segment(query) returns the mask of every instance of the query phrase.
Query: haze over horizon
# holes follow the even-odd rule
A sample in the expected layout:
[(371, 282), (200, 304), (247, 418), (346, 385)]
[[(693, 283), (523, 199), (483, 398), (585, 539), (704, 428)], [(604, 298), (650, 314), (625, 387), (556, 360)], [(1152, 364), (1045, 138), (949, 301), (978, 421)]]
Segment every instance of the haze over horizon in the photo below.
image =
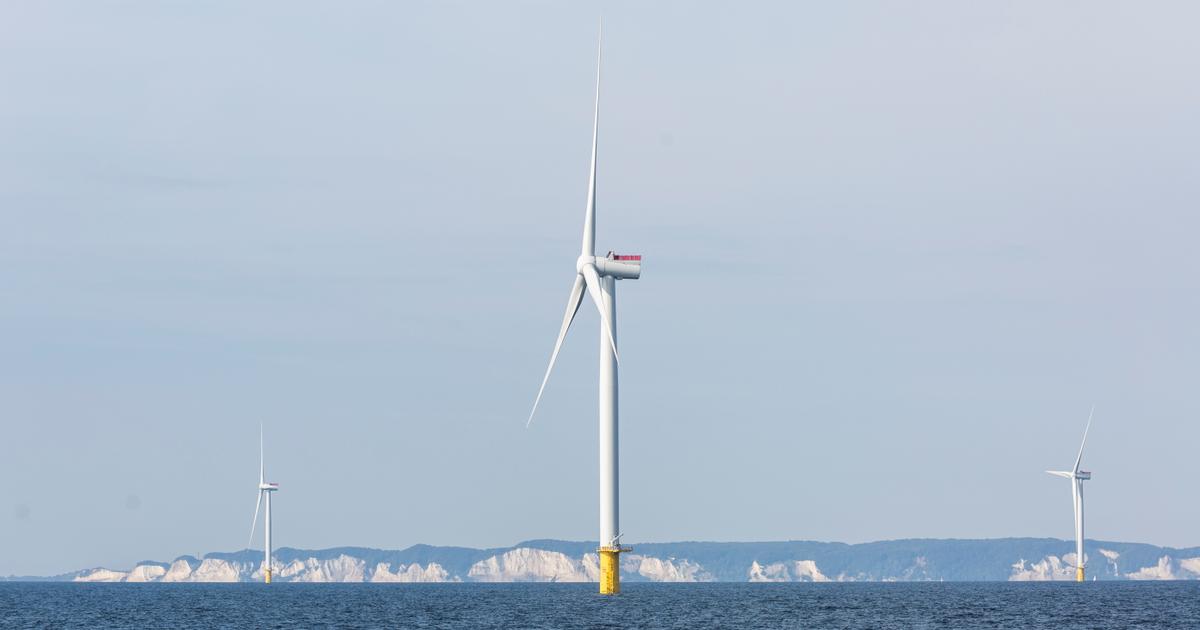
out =
[(417, 543), (495, 548), (531, 538), (596, 539), (596, 312), (581, 308), (531, 429), (523, 428), (561, 318), (585, 206), (597, 16), (606, 20), (600, 121), (597, 248), (645, 256), (641, 280), (621, 285), (621, 517), (626, 541), (1071, 537), (1069, 485), (1042, 472), (1072, 464), (1091, 404), (1097, 407), (1085, 457), (1088, 538), (1199, 546), (1191, 462), (1200, 439), (1198, 377), (1200, 132), (1194, 3), (1047, 5), (1041, 3), (795, 6), (789, 3), (387, 4), (239, 3), (101, 5), (65, 1), (0, 5), (0, 350), (0, 575), (39, 575), (244, 547), (252, 516), (260, 421), (266, 424), (267, 477), (282, 484), (275, 498), (275, 545), (309, 550), (345, 545), (398, 549)]

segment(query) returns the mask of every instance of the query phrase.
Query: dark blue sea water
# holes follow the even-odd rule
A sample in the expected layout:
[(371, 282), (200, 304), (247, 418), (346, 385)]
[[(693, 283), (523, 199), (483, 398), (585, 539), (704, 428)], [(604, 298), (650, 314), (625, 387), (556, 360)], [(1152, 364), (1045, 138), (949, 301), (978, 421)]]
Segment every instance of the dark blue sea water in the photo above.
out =
[(0, 583), (0, 626), (10, 628), (732, 628), (1200, 628), (1200, 582), (1094, 583), (687, 584), (625, 584), (619, 597), (601, 597), (593, 584), (273, 584), (122, 584)]

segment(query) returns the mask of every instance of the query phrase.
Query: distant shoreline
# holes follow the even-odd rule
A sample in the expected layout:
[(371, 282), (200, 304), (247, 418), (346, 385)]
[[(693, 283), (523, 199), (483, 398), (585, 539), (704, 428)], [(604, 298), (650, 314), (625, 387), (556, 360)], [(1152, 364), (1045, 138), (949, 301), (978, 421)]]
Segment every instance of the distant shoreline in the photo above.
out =
[[(1002, 538), (998, 539), (906, 539), (849, 544), (809, 541), (746, 542), (685, 542), (632, 544), (633, 551), (622, 557), (622, 579), (631, 582), (772, 582), (1053, 581), (1074, 579), (1073, 541), (1045, 538)], [(530, 540), (508, 547), (482, 549), (418, 544), (398, 551), (349, 546), (310, 551), (285, 547), (273, 553), (273, 581), (320, 583), (448, 583), (595, 582), (598, 576), (595, 541)], [(213, 552), (200, 557), (184, 555), (167, 562), (143, 561), (126, 570), (95, 567), (52, 576), (9, 576), (3, 581), (230, 583), (259, 581), (262, 577), (262, 552), (248, 549), (236, 552)], [(1200, 580), (1200, 547), (1174, 548), (1140, 543), (1088, 540), (1085, 549), (1089, 580)]]

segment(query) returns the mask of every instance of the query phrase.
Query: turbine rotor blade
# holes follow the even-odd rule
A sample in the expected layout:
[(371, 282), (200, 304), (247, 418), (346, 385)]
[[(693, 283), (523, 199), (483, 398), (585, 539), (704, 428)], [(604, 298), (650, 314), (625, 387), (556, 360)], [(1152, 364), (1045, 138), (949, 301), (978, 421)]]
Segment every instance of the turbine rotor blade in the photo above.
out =
[(252, 525), (249, 536), (247, 547), (249, 550), (252, 541), (257, 522), (257, 518), (262, 501), (262, 490), (259, 490)]
[(529, 427), (539, 404), (549, 377), (555, 364), (566, 334), (582, 302), (584, 283), (584, 277), (577, 274), (569, 298), (566, 310), (547, 370), (545, 374), (526, 425), (526, 429)]
[(263, 442), (263, 427), (260, 422), (260, 487), (265, 481), (265, 462)]
[(601, 31), (598, 42), (595, 103), (593, 133), (593, 138), (589, 176), (588, 193), (581, 251), (583, 256), (594, 256), (595, 250), (596, 177), (597, 161), (598, 117), (599, 107), (602, 28), (601, 22)]
[(600, 277), (594, 265), (589, 264), (580, 269), (586, 281), (588, 291), (600, 314), (605, 332), (613, 351), (614, 357), (619, 365), (619, 357), (615, 340), (615, 330), (608, 311), (604, 303), (602, 293), (600, 289)]
[(1094, 403), (1090, 412), (1089, 411), (1089, 416), (1077, 458), (1073, 470), (1079, 472), (1082, 455), (1086, 441), (1087, 436), (1094, 412)]
[(1074, 479), (1074, 473), (1067, 471), (1055, 471), (1047, 470), (1046, 473), (1051, 475), (1058, 476), (1070, 479)]

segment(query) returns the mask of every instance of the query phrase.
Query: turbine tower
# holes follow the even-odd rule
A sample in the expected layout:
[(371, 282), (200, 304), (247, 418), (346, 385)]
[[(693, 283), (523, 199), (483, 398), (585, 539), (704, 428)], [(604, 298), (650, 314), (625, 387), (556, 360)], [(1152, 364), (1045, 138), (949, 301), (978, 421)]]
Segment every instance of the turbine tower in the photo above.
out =
[[(262, 428), (260, 424), (260, 477), (258, 485), (258, 498), (250, 532), (250, 542), (252, 540), (257, 523), (257, 518), (265, 494), (264, 527), (264, 559), (263, 564), (264, 582), (270, 585), (272, 576), (272, 547), (271, 543), (272, 525), (271, 495), (280, 488), (278, 484), (265, 481), (265, 460), (263, 454), (263, 441)], [(251, 544), (248, 540), (247, 548)]]
[(1066, 478), (1071, 480), (1072, 496), (1074, 509), (1076, 568), (1076, 581), (1081, 582), (1085, 581), (1084, 540), (1084, 519), (1082, 482), (1091, 479), (1091, 472), (1080, 469), (1082, 455), (1088, 432), (1094, 411), (1094, 404), (1090, 413), (1076, 461), (1071, 471), (1045, 471), (1049, 474)]
[(620, 547), (621, 533), (618, 524), (618, 357), (616, 341), (616, 279), (638, 279), (641, 269), (641, 255), (618, 255), (611, 252), (602, 257), (595, 255), (597, 140), (599, 102), (601, 35), (598, 41), (595, 108), (590, 169), (581, 251), (575, 265), (576, 273), (558, 336), (544, 377), (526, 426), (531, 423), (568, 330), (582, 302), (585, 288), (600, 315), (599, 403), (599, 441), (600, 587), (600, 594), (616, 594), (620, 592), (619, 573), (619, 554), (630, 549)]

